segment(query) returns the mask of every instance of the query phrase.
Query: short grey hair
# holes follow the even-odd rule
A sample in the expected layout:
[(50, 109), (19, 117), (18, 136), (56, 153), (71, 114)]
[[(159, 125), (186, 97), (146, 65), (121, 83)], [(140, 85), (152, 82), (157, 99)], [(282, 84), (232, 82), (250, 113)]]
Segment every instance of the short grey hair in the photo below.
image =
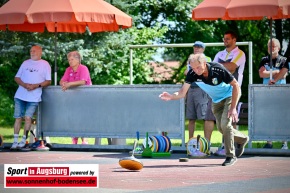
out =
[(42, 53), (42, 47), (39, 45), (34, 45), (30, 48), (34, 47), (41, 51)]
[(194, 62), (197, 61), (201, 64), (202, 63), (206, 62), (207, 61), (205, 55), (203, 54), (191, 54), (188, 59), (188, 63)]
[(67, 54), (67, 58), (72, 57), (73, 57), (79, 60), (80, 64), (81, 62), (81, 56), (79, 52), (77, 51), (74, 51), (70, 52)]
[[(274, 42), (279, 48), (280, 49), (281, 48), (280, 41), (278, 39), (274, 38), (272, 38), (272, 42)], [(271, 39), (269, 39), (268, 43), (268, 47), (270, 45)]]

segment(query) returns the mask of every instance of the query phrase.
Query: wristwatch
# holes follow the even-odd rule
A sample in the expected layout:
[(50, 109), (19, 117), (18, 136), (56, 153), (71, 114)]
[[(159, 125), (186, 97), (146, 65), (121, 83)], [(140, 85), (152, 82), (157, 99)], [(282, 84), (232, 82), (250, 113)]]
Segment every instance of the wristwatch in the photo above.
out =
[(41, 85), (41, 84), (39, 84), (38, 86), (40, 89)]

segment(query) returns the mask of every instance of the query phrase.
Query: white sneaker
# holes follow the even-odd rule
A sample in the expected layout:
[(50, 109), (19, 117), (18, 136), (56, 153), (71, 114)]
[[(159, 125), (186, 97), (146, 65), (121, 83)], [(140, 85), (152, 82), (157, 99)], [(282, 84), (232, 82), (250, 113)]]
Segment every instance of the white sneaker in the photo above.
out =
[(224, 146), (219, 148), (218, 149), (214, 154), (216, 156), (225, 156), (226, 155), (225, 152)]
[(11, 147), (10, 149), (13, 150), (17, 149), (18, 142), (14, 142)]
[(286, 149), (287, 151), (288, 147), (287, 144), (283, 144), (281, 149)]
[(22, 141), (18, 143), (17, 148), (23, 148), (26, 144), (26, 143)]

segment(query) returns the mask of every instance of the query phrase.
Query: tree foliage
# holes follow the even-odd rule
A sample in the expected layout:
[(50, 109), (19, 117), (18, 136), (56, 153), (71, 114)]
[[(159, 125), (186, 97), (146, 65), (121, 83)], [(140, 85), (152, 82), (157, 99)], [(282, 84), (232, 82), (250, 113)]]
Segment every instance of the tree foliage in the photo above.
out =
[[(167, 28), (156, 23), (156, 25), (139, 29), (135, 27), (117, 32), (112, 32), (94, 33), (86, 32), (85, 34), (63, 33), (56, 34), (47, 32), (41, 33), (35, 33), (0, 31), (0, 81), (1, 107), (6, 106), (0, 113), (0, 120), (7, 120), (12, 117), (13, 107), (13, 96), (18, 86), (14, 81), (14, 77), (16, 73), (23, 61), (29, 58), (29, 50), (32, 45), (38, 44), (43, 47), (43, 58), (49, 62), (54, 70), (54, 66), (57, 66), (57, 83), (68, 66), (66, 55), (69, 51), (77, 50), (83, 55), (82, 63), (89, 67), (93, 84), (129, 84), (130, 80), (129, 56), (130, 50), (128, 45), (146, 44), (150, 44), (163, 36)], [(142, 84), (153, 83), (152, 75), (154, 70), (148, 65), (157, 49), (138, 49), (134, 51), (134, 69), (133, 84)], [(114, 1), (119, 9), (122, 4), (126, 10), (129, 6), (121, 1)], [(54, 81), (54, 73), (52, 78)]]

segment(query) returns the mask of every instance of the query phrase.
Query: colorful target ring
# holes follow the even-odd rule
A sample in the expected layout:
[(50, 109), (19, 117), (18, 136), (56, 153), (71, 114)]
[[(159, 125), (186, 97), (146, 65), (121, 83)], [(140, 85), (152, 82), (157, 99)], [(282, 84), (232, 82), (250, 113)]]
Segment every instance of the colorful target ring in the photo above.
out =
[(162, 136), (166, 144), (165, 152), (168, 152), (169, 150), (169, 141), (167, 137), (166, 136)]
[(165, 135), (164, 137), (163, 135), (164, 138), (168, 140), (169, 144), (166, 150), (166, 152), (169, 152), (171, 149), (171, 141), (169, 137)]
[(201, 152), (204, 152), (205, 148), (205, 145), (204, 140), (201, 136), (199, 141), (200, 143), (200, 148), (199, 148)]
[(151, 144), (152, 144), (150, 148), (152, 151), (153, 153), (156, 146), (155, 143), (155, 141), (154, 141), (152, 136), (149, 136), (149, 138), (151, 142)]
[(209, 143), (207, 139), (203, 137), (204, 147), (204, 148), (203, 152), (206, 153), (208, 152), (210, 147), (209, 148)]
[(155, 136), (152, 136), (153, 144), (153, 152), (158, 152), (159, 146), (158, 141)]
[(158, 136), (159, 140), (161, 144), (161, 148), (160, 148), (159, 152), (165, 152), (166, 147), (166, 143), (163, 137), (164, 136)]

